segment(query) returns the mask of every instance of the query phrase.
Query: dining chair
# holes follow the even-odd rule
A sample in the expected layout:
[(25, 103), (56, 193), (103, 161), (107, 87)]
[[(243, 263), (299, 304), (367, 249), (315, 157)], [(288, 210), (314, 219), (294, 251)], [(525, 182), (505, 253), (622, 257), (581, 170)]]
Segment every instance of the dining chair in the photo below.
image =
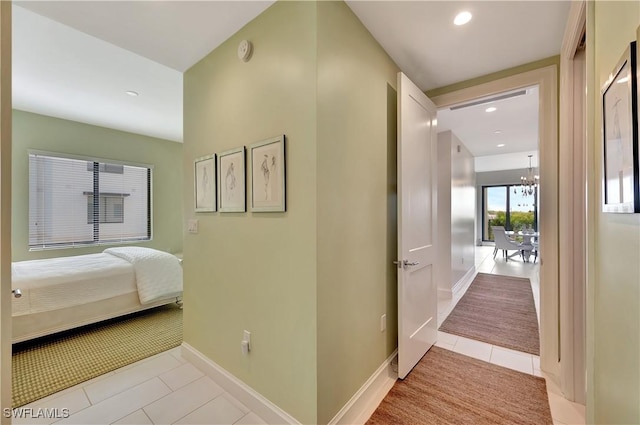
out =
[[(519, 253), (521, 254), (522, 244), (519, 243), (507, 237), (505, 230), (503, 226), (492, 226), (495, 244), (494, 255), (494, 260), (498, 251), (502, 249), (504, 258), (508, 263), (508, 259)], [(508, 251), (514, 250), (517, 252), (508, 256)]]
[(532, 247), (533, 247), (532, 252), (534, 256), (534, 264), (536, 263), (538, 255), (539, 247), (539, 243), (537, 239), (531, 243)]

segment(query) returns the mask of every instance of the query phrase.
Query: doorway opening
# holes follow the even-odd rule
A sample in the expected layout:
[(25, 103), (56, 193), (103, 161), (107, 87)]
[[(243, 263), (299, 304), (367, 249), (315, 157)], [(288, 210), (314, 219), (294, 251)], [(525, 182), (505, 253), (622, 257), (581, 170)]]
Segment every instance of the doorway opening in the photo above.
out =
[[(439, 166), (450, 170), (440, 174), (439, 190), (442, 195), (439, 211), (442, 215), (439, 227), (449, 235), (439, 235), (441, 241), (450, 241), (451, 251), (448, 258), (444, 256), (440, 264), (443, 269), (439, 305), (439, 324), (443, 324), (475, 280), (480, 281), (478, 274), (524, 278), (529, 283), (535, 309), (530, 316), (533, 321), (539, 320), (540, 285), (538, 256), (539, 250), (538, 174), (539, 106), (539, 85), (505, 91), (441, 108), (438, 112), (439, 150)], [(518, 348), (509, 342), (509, 337), (493, 340), (493, 336), (476, 334), (473, 329), (456, 328), (451, 322), (462, 318), (461, 305), (452, 319), (443, 326), (442, 330), (453, 330), (454, 334), (441, 333), (442, 341), (455, 351), (501, 365), (508, 363), (522, 372), (540, 375), (539, 351), (516, 353), (505, 350)], [(505, 255), (497, 255), (501, 241), (496, 241), (496, 237), (504, 238), (505, 232), (514, 249)], [(530, 337), (539, 344), (537, 331)], [(503, 229), (498, 235), (494, 235), (494, 229)], [(516, 340), (522, 335), (510, 335)], [(509, 332), (518, 333), (519, 329), (515, 328)]]
[[(537, 260), (540, 286), (539, 306), (540, 316), (540, 369), (556, 381), (559, 374), (559, 334), (558, 247), (558, 178), (557, 91), (557, 64), (542, 67), (437, 96), (432, 99), (440, 110), (454, 106), (468, 104), (491, 97), (536, 87), (538, 91), (538, 156), (534, 158), (533, 164), (537, 169), (541, 184), (537, 201), (538, 215), (539, 249), (540, 255)], [(476, 236), (474, 251), (479, 251), (482, 243), (482, 236)], [(477, 220), (481, 214), (476, 214), (475, 235), (482, 229), (482, 223)], [(440, 309), (439, 314), (440, 318), (448, 313), (446, 309)], [(523, 168), (528, 168), (528, 156), (519, 153), (527, 163)], [(474, 211), (481, 211), (480, 199)], [(489, 114), (496, 111), (486, 111), (491, 106), (486, 106), (484, 113)], [(473, 274), (466, 276), (466, 282), (470, 281)], [(516, 171), (516, 179), (522, 177)], [(509, 260), (508, 265), (517, 264)], [(452, 287), (452, 293), (459, 288)], [(504, 142), (496, 142), (495, 146)], [(451, 227), (453, 235), (455, 227)], [(447, 294), (440, 292), (443, 297)]]

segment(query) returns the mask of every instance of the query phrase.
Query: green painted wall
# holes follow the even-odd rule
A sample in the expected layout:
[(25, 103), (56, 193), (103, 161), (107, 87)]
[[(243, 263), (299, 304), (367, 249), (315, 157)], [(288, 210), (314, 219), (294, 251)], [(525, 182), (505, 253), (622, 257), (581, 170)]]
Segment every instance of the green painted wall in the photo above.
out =
[(59, 249), (29, 252), (28, 247), (28, 157), (27, 150), (31, 149), (80, 155), (150, 164), (154, 165), (153, 176), (153, 240), (138, 244), (170, 252), (182, 252), (182, 210), (179, 204), (182, 194), (182, 144), (174, 142), (71, 121), (30, 113), (13, 109), (12, 192), (12, 253), (13, 261), (76, 255), (101, 252), (105, 247)]
[(587, 89), (589, 98), (593, 105), (587, 118), (588, 128), (588, 145), (593, 163), (588, 169), (590, 180), (594, 182), (595, 201), (590, 204), (595, 226), (590, 230), (593, 242), (592, 272), (588, 282), (588, 295), (591, 304), (587, 312), (590, 329), (587, 336), (589, 381), (588, 386), (588, 422), (593, 423), (640, 423), (640, 268), (638, 260), (640, 256), (640, 214), (606, 214), (601, 212), (600, 204), (602, 197), (601, 183), (602, 146), (601, 133), (602, 113), (600, 91), (628, 44), (637, 38), (637, 30), (640, 23), (640, 2), (615, 2), (597, 1), (587, 9), (591, 41), (587, 47), (588, 76), (592, 76)]
[[(396, 66), (343, 2), (278, 2), (185, 73), (184, 192), (185, 218), (199, 220), (199, 234), (187, 234), (184, 241), (185, 305), (185, 341), (304, 423), (328, 423), (397, 347), (395, 255), (396, 247)], [(287, 134), (287, 213), (193, 213), (193, 159), (251, 143), (280, 134)], [(237, 44), (244, 38), (255, 44), (251, 60), (245, 64), (236, 58)], [(240, 342), (244, 328), (252, 332), (253, 351), (247, 358), (241, 355)], [(388, 331), (380, 332), (380, 316), (386, 312)]]
[[(397, 252), (396, 187), (396, 83), (398, 68), (344, 2), (318, 2), (318, 215), (318, 308), (318, 423), (328, 423), (333, 417), (397, 347), (397, 284), (396, 269), (392, 264)], [(387, 313), (387, 332), (380, 332), (380, 316)]]
[[(184, 242), (184, 340), (303, 423), (316, 423), (317, 385), (316, 319), (317, 157), (316, 110), (317, 88), (316, 29), (317, 7), (313, 2), (277, 2), (184, 74), (184, 191), (185, 219), (199, 219), (199, 234), (186, 234)], [(287, 211), (283, 213), (193, 213), (193, 160), (198, 157), (253, 143), (281, 134), (286, 134)], [(238, 44), (243, 38), (253, 42), (253, 54), (249, 63), (240, 61), (236, 53)], [(252, 332), (252, 353), (247, 357), (242, 356), (240, 343), (244, 329)]]

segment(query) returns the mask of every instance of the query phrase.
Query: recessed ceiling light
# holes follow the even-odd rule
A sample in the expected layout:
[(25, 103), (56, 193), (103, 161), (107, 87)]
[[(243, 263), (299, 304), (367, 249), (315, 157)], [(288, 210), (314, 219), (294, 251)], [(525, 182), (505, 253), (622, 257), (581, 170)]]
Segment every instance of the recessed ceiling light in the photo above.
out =
[(495, 129), (494, 134), (500, 134), (503, 132), (500, 130), (496, 130)]
[(495, 107), (488, 107), (485, 111), (489, 113), (492, 112), (496, 111), (498, 109)]
[(505, 144), (499, 144), (495, 147), (501, 148), (505, 146)]
[(136, 97), (140, 94), (138, 92), (132, 91), (126, 91), (125, 93), (130, 96), (135, 97)]
[(459, 26), (463, 25), (467, 23), (472, 19), (472, 15), (471, 13), (467, 11), (463, 11), (456, 15), (455, 19), (454, 20), (454, 24)]

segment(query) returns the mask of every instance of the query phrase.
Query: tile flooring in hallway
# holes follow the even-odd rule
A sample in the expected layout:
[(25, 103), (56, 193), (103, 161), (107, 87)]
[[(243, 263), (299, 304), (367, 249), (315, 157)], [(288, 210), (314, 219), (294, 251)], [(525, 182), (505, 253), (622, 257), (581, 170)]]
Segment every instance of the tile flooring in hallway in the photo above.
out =
[(40, 409), (69, 409), (70, 417), (62, 419), (14, 419), (12, 424), (75, 424), (79, 425), (98, 424), (236, 424), (240, 425), (265, 424), (263, 420), (188, 362), (181, 355), (181, 347), (173, 349), (122, 368), (35, 402), (22, 408), (23, 414), (29, 414), (29, 408), (36, 412)]
[[(540, 358), (537, 356), (442, 332), (438, 332), (438, 340), (436, 346), (498, 365), (541, 377), (546, 378), (550, 406), (554, 424), (559, 425), (581, 425), (585, 423), (585, 406), (570, 402), (563, 397), (559, 387), (540, 370)], [(539, 302), (539, 268), (538, 264), (524, 262), (516, 259), (506, 262), (499, 255), (493, 260), (493, 246), (476, 247), (476, 271), (484, 273), (522, 277), (530, 279), (539, 322), (540, 307)], [(455, 293), (452, 299), (438, 300), (438, 325), (440, 326), (467, 290), (468, 285)]]

